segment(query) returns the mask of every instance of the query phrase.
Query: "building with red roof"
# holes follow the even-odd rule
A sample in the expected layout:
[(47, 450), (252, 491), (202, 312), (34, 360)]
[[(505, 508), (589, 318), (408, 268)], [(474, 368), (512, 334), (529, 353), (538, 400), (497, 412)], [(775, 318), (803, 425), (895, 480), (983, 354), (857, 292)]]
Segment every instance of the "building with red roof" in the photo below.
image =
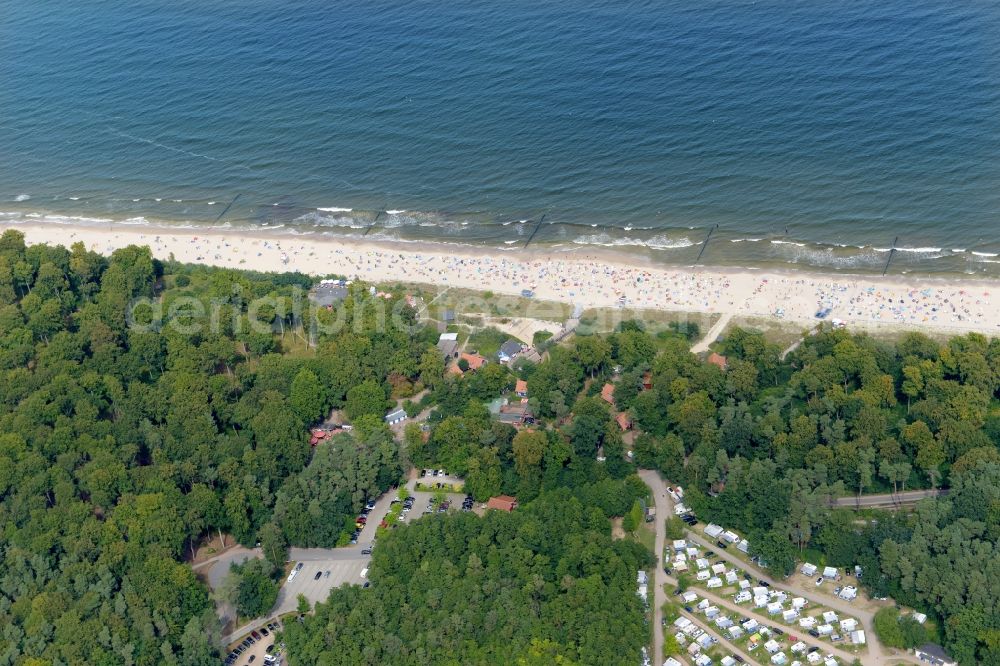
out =
[(728, 365), (726, 357), (714, 352), (709, 355), (707, 362), (717, 366), (724, 371), (727, 369)]
[(502, 495), (500, 496), (492, 497), (487, 501), (487, 509), (495, 509), (510, 512), (517, 508), (517, 502), (516, 498), (510, 496)]

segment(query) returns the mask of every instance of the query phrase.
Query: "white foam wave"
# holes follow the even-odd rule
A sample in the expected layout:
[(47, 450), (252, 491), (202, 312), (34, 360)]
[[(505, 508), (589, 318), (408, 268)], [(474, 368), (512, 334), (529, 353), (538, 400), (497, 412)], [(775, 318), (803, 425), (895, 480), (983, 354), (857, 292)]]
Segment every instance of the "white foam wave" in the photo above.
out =
[[(321, 207), (316, 209), (319, 211), (328, 212), (352, 212), (353, 210), (352, 208), (336, 207)], [(276, 206), (279, 204), (272, 204)]]
[(953, 248), (951, 251), (954, 253), (963, 253), (967, 251), (966, 249), (962, 248)]
[(899, 252), (920, 253), (924, 254), (939, 253), (941, 252), (941, 248), (937, 247), (923, 247), (913, 248), (903, 247), (899, 247), (895, 249)]
[(80, 199), (80, 197), (72, 196), (68, 198), (71, 200), (76, 201)]
[(398, 215), (406, 212), (407, 211), (401, 209), (398, 209), (394, 210), (387, 210), (385, 211), (387, 215)]
[(627, 237), (613, 238), (605, 233), (578, 236), (572, 242), (579, 245), (597, 245), (609, 247), (636, 246), (659, 250), (679, 249), (693, 246), (693, 242), (686, 238), (675, 239), (665, 235), (656, 236), (646, 241)]
[(759, 238), (742, 238), (740, 239), (731, 239), (731, 243), (752, 242), (759, 242), (763, 239)]
[(805, 247), (806, 244), (801, 242), (788, 241), (778, 240), (771, 240), (770, 243), (777, 245), (792, 245), (798, 247)]
[(209, 200), (208, 205), (214, 205), (218, 202), (214, 201), (210, 201)]
[(972, 251), (971, 254), (980, 257), (988, 257), (990, 258), (1000, 256), (998, 253)]
[(506, 245), (510, 245), (521, 242), (518, 240), (508, 240), (503, 242)]
[(16, 196), (14, 200), (17, 202), (21, 202), (29, 200), (32, 197), (28, 194), (20, 194)]
[(147, 219), (141, 216), (134, 217), (128, 218), (119, 222), (119, 224), (128, 225), (148, 225), (149, 223)]
[[(341, 227), (355, 229), (363, 229), (366, 225), (359, 224), (357, 220), (349, 216), (323, 215), (317, 212), (311, 212), (298, 217), (293, 220), (297, 223), (311, 224), (321, 227)], [(279, 227), (269, 227), (273, 229)]]

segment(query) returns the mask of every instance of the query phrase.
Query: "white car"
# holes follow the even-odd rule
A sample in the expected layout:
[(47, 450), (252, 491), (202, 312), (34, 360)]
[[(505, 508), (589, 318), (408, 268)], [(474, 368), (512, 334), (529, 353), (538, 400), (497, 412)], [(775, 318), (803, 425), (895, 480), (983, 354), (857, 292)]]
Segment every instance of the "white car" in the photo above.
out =
[(287, 582), (289, 583), (293, 581), (298, 572), (298, 569), (293, 569), (290, 573), (287, 578)]
[(360, 576), (360, 577), (364, 578), (366, 577), (368, 572), (368, 568), (365, 568), (361, 571)]

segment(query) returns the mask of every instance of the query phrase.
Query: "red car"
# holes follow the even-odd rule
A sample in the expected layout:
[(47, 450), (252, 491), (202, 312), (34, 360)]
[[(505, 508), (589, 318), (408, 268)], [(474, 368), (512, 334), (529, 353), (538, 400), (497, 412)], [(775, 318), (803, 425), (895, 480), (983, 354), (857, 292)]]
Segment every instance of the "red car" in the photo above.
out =
[(259, 632), (255, 630), (251, 632), (251, 636), (252, 636), (257, 640), (261, 640), (261, 636)]

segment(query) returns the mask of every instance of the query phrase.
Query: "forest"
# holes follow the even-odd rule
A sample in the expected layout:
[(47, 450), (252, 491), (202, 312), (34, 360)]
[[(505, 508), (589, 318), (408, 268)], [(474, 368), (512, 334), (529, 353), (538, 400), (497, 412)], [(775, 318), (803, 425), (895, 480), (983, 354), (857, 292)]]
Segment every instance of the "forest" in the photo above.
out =
[[(240, 572), (227, 594), (247, 615), (269, 606), (290, 545), (337, 546), (363, 502), (395, 484), (412, 462), (460, 473), (477, 501), (501, 493), (516, 495), (521, 507), (511, 515), (429, 517), (385, 535), (374, 555), (372, 588), (335, 590), (302, 625), (288, 629), (293, 663), (387, 663), (502, 663), (616, 663), (648, 640), (634, 592), (634, 569), (648, 557), (629, 540), (611, 540), (608, 517), (628, 516), (648, 491), (634, 474), (636, 467), (657, 469), (687, 489), (686, 501), (700, 517), (741, 530), (776, 576), (790, 572), (798, 560), (864, 568), (862, 582), (873, 596), (889, 596), (932, 617), (922, 633), (901, 617), (883, 615), (879, 631), (890, 645), (937, 639), (964, 664), (1000, 664), (1000, 589), (996, 589), (1000, 527), (1000, 342), (973, 333), (940, 342), (914, 332), (889, 340), (824, 327), (786, 356), (760, 332), (732, 327), (717, 345), (726, 368), (692, 355), (683, 329), (655, 331), (629, 320), (607, 335), (581, 335), (548, 350), (542, 363), (490, 364), (460, 377), (445, 371), (434, 328), (419, 324), (400, 287), (379, 298), (363, 284), (354, 284), (338, 313), (313, 308), (302, 296), (314, 279), (293, 273), (272, 275), (155, 261), (146, 248), (129, 247), (105, 258), (82, 247), (25, 246), (22, 235), (8, 230), (0, 241), (0, 664), (217, 664), (218, 621), (207, 589), (186, 563), (206, 540), (220, 537), (262, 547), (266, 560)], [(899, 514), (830, 509), (830, 497), (934, 487), (949, 494)], [(518, 430), (493, 419), (486, 405), (525, 378), (538, 427)], [(336, 409), (355, 427), (313, 450), (308, 429)], [(410, 424), (398, 442), (381, 418), (399, 400), (410, 415), (428, 409), (427, 429)], [(503, 599), (504, 623), (464, 584), (472, 576)], [(613, 419), (616, 409), (628, 413), (637, 429), (625, 436)], [(399, 312), (406, 326), (383, 326), (386, 306)], [(614, 381), (614, 408), (599, 395), (606, 381)], [(341, 631), (335, 618), (353, 628), (366, 642)], [(345, 326), (327, 326), (342, 313)]]
[[(146, 248), (129, 247), (105, 258), (77, 244), (70, 248), (25, 245), (21, 234), (9, 230), (0, 237), (0, 639), (0, 663), (21, 665), (218, 664), (218, 623), (207, 589), (184, 562), (204, 538), (226, 534), (249, 546), (261, 540), (270, 565), (258, 593), (244, 585), (241, 596), (249, 604), (266, 598), (289, 545), (335, 545), (348, 518), (369, 498), (398, 481), (405, 459), (381, 419), (393, 391), (411, 391), (420, 374), (420, 360), (437, 336), (404, 329), (381, 330), (364, 284), (347, 298), (348, 325), (308, 346), (309, 302), (297, 313), (293, 302), (313, 281), (302, 274), (268, 275), (157, 262)], [(350, 410), (358, 427), (313, 457), (306, 428), (334, 408)], [(161, 307), (166, 316), (153, 322), (146, 309), (129, 307), (139, 298)], [(248, 325), (251, 314), (266, 323), (265, 329)], [(214, 307), (218, 325), (207, 325)]]
[(546, 490), (513, 513), (491, 511), (482, 519), (471, 513), (429, 516), (387, 534), (375, 550), (368, 577), (374, 582), (368, 590), (349, 585), (333, 591), (302, 623), (290, 622), (285, 635), (295, 665), (405, 665), (520, 664), (527, 666), (590, 664), (625, 665), (639, 663), (639, 649), (648, 642), (649, 628), (635, 590), (636, 571), (652, 563), (652, 555), (634, 540), (612, 540), (608, 513), (597, 507), (590, 507), (568, 488)]

